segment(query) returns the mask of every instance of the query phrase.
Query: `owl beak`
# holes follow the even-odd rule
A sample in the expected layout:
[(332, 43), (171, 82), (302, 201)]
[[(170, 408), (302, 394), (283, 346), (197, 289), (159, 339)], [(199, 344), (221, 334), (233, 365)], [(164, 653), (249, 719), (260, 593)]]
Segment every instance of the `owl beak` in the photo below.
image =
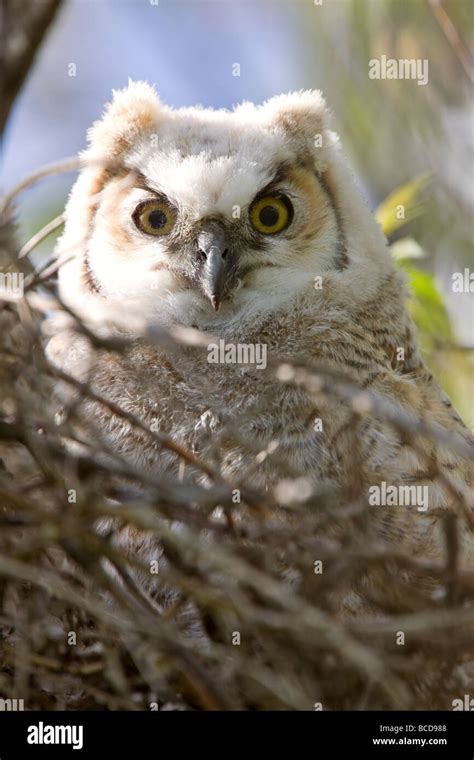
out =
[(227, 238), (223, 230), (219, 229), (212, 232), (207, 231), (200, 234), (198, 240), (199, 251), (203, 260), (201, 272), (201, 286), (204, 293), (217, 313), (226, 294), (231, 273), (233, 269), (232, 257), (227, 246)]

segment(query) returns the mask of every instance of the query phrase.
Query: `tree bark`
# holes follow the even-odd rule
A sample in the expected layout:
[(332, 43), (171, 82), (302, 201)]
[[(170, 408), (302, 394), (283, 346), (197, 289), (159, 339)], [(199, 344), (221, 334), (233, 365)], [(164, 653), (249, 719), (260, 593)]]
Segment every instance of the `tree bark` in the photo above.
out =
[(0, 136), (3, 132), (11, 109), (32, 65), (39, 47), (62, 4), (62, 0), (0, 0), (0, 88), (1, 92), (0, 107)]

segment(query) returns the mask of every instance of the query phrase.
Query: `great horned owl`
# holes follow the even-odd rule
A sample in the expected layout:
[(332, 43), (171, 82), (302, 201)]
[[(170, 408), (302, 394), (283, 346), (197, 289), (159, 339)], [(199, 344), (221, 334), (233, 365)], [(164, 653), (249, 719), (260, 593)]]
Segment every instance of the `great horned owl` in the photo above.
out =
[[(377, 534), (438, 555), (441, 545), (435, 512), (452, 507), (469, 488), (470, 476), (467, 461), (456, 449), (416, 434), (410, 445), (397, 427), (372, 415), (358, 416), (353, 407), (325, 389), (315, 393), (248, 362), (209, 361), (209, 352), (192, 345), (182, 349), (156, 346), (142, 338), (144, 326), (191, 327), (213, 336), (225, 353), (228, 346), (265, 346), (270, 356), (319, 366), (398, 405), (401, 409), (470, 441), (469, 433), (421, 360), (411, 320), (405, 310), (405, 282), (395, 269), (383, 235), (371, 215), (340, 152), (337, 136), (328, 127), (326, 106), (319, 92), (307, 91), (274, 97), (259, 107), (247, 102), (230, 111), (198, 108), (173, 109), (163, 104), (146, 83), (134, 83), (116, 93), (103, 118), (91, 127), (84, 166), (67, 204), (65, 230), (57, 249), (66, 261), (59, 272), (60, 294), (66, 304), (102, 334), (115, 331), (134, 339), (122, 353), (97, 353), (84, 337), (65, 331), (52, 338), (48, 352), (55, 362), (152, 428), (205, 457), (218, 455), (222, 474), (273, 492), (282, 475), (308, 478), (317, 488), (348, 489), (348, 476), (356, 468), (361, 494), (382, 481), (391, 486), (429, 484), (429, 509), (414, 506), (376, 511), (372, 525)], [(157, 470), (176, 471), (179, 459), (108, 409), (90, 402), (86, 408), (98, 437), (132, 463)]]

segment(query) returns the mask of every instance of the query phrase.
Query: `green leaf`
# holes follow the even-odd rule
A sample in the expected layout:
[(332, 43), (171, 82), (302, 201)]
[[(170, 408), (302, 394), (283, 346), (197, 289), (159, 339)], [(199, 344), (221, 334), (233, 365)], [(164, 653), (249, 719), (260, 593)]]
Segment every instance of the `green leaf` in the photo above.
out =
[(431, 174), (424, 174), (414, 179), (398, 188), (394, 191), (380, 204), (375, 213), (375, 216), (381, 227), (385, 235), (388, 237), (414, 219), (421, 215), (424, 210), (424, 204), (420, 197), (422, 191), (426, 188), (429, 183), (431, 178)]
[(430, 350), (436, 342), (450, 342), (454, 339), (449, 316), (440, 291), (437, 286), (435, 277), (431, 274), (421, 270), (406, 261), (400, 261), (400, 266), (408, 273), (412, 295), (409, 306), (412, 316), (420, 332), (420, 336), (425, 349)]
[(397, 241), (390, 246), (390, 250), (395, 260), (401, 263), (411, 260), (424, 258), (426, 254), (424, 250), (414, 238), (410, 237), (406, 237)]

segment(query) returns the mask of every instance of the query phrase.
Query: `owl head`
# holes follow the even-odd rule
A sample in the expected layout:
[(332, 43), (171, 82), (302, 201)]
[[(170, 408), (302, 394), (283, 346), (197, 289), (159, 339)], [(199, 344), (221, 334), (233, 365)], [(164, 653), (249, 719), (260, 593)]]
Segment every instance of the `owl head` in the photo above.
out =
[(131, 81), (126, 89), (116, 92), (103, 117), (89, 131), (89, 147), (83, 155), (83, 168), (67, 204), (65, 231), (57, 247), (67, 260), (60, 270), (60, 291), (67, 304), (86, 315), (101, 305), (140, 315), (147, 321), (161, 320), (204, 328), (244, 321), (253, 323), (282, 309), (291, 309), (300, 298), (310, 298), (317, 309), (316, 278), (341, 302), (365, 298), (390, 265), (383, 237), (364, 203), (339, 150), (337, 137), (328, 128), (326, 107), (319, 91), (303, 91), (275, 97), (258, 106), (245, 102), (231, 111), (196, 108), (173, 109), (162, 103), (151, 85)]

